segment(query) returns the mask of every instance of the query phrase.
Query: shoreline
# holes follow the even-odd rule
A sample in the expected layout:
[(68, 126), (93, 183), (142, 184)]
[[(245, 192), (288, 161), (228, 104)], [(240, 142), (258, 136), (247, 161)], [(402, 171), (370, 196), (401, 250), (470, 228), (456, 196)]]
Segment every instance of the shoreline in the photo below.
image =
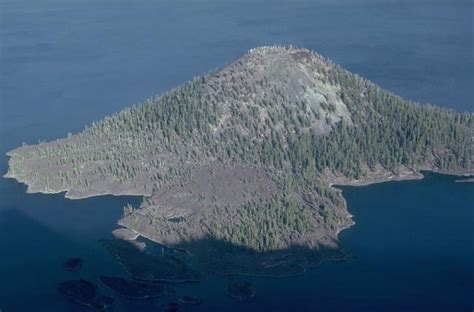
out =
[[(329, 186), (339, 190), (338, 186), (353, 186), (357, 187), (394, 181), (398, 182), (402, 181), (419, 180), (424, 178), (423, 172), (430, 172), (439, 174), (467, 178), (455, 180), (458, 182), (472, 182), (474, 179), (474, 169), (449, 170), (439, 169), (428, 166), (424, 166), (416, 170), (406, 167), (401, 167), (398, 175), (381, 167), (376, 168), (373, 172), (369, 173), (368, 176), (361, 179), (352, 180), (343, 176), (337, 175), (327, 170), (322, 172), (321, 176), (323, 181), (327, 182)], [(21, 178), (14, 175), (7, 171), (2, 177), (6, 179), (14, 179), (17, 183), (25, 185), (27, 194), (59, 194), (64, 193), (64, 197), (71, 200), (77, 200), (100, 196), (139, 196), (141, 197), (152, 196), (152, 194), (144, 194), (143, 192), (131, 191), (102, 191), (86, 190), (89, 192), (82, 191), (78, 191), (72, 188), (68, 189), (55, 189), (47, 188), (31, 190), (32, 182), (27, 178)]]
[[(325, 173), (322, 178), (327, 181), (330, 187), (336, 189), (340, 194), (346, 206), (347, 213), (345, 222), (339, 228), (334, 231), (334, 237), (339, 244), (339, 234), (357, 224), (353, 219), (354, 215), (347, 210), (347, 202), (340, 187), (348, 186), (359, 187), (394, 181), (400, 182), (414, 180), (422, 180), (425, 176), (422, 172), (431, 172), (437, 174), (447, 175), (466, 178), (453, 181), (459, 183), (470, 183), (474, 182), (474, 170), (441, 170), (434, 168), (425, 167), (417, 171), (407, 168), (401, 168), (400, 172), (397, 176), (392, 172), (385, 170), (376, 170), (365, 178), (360, 180), (350, 180), (344, 177), (334, 175), (330, 173)], [(139, 194), (124, 194), (121, 192), (101, 192), (86, 196), (70, 196), (69, 191), (65, 190), (60, 190), (56, 191), (47, 189), (43, 191), (39, 190), (31, 191), (27, 180), (21, 181), (10, 174), (5, 174), (4, 178), (13, 179), (19, 183), (27, 186), (26, 193), (33, 194), (38, 193), (47, 195), (64, 193), (64, 197), (71, 200), (76, 200), (99, 196), (138, 196), (145, 197), (145, 195)], [(344, 257), (337, 259), (321, 259), (318, 264), (310, 267), (299, 265), (303, 271), (291, 274), (286, 274), (279, 276), (270, 276), (272, 275), (233, 272), (227, 273), (214, 271), (210, 269), (206, 271), (216, 274), (230, 276), (234, 275), (251, 276), (266, 278), (281, 278), (294, 276), (304, 274), (307, 270), (321, 266), (324, 262), (335, 262), (347, 260), (352, 257), (344, 253)], [(140, 237), (144, 238), (168, 248), (174, 249), (173, 247), (159, 242), (144, 234), (139, 232), (120, 222), (121, 218), (115, 222), (119, 227), (112, 231), (113, 236), (118, 239), (123, 239), (131, 242), (136, 241)], [(337, 250), (342, 252), (342, 247), (338, 244)], [(125, 267), (123, 268), (131, 275)]]
[[(301, 275), (305, 273), (310, 270), (315, 269), (321, 266), (326, 263), (335, 262), (340, 262), (349, 260), (353, 258), (353, 256), (347, 253), (340, 247), (333, 250), (340, 252), (342, 256), (338, 258), (330, 257), (324, 259), (320, 259), (317, 263), (313, 264), (314, 265), (305, 266), (299, 263), (295, 263), (293, 264), (301, 268), (301, 271), (296, 273), (292, 273), (277, 275), (260, 274), (254, 273), (237, 272), (237, 271), (228, 273), (222, 272), (217, 271), (209, 268), (204, 268), (204, 270), (212, 274), (223, 276), (244, 276), (261, 278), (272, 279), (282, 279)], [(118, 223), (121, 227), (114, 231), (121, 230), (130, 231), (137, 236), (133, 239), (128, 239), (115, 237), (119, 239), (124, 239), (132, 244), (137, 241), (137, 239), (141, 237), (149, 240), (154, 243), (158, 244), (170, 249), (177, 250), (183, 250), (169, 245), (165, 245), (150, 238), (132, 229), (128, 226), (124, 224)], [(187, 250), (185, 250), (188, 255), (193, 253)], [(342, 229), (341, 231), (350, 227)], [(130, 273), (126, 270), (129, 275)]]
[[(116, 197), (125, 196), (131, 196), (140, 197), (151, 196), (147, 194), (128, 192), (112, 192), (114, 191), (106, 192), (95, 192), (91, 190), (90, 194), (74, 195), (74, 193), (81, 194), (71, 189), (64, 189), (56, 190), (52, 189), (36, 190), (31, 190), (31, 184), (26, 180), (20, 180), (16, 177), (9, 174), (4, 174), (1, 178), (14, 180), (18, 184), (26, 186), (25, 194), (35, 194), (54, 195), (63, 194), (64, 198), (71, 200), (81, 200), (95, 197), (106, 196), (112, 196)], [(73, 191), (73, 194), (70, 192)]]
[(473, 178), (459, 179), (455, 180), (456, 183), (474, 183), (474, 176)]
[[(382, 183), (390, 182), (392, 181), (397, 182), (417, 180), (421, 180), (425, 178), (424, 172), (429, 172), (444, 175), (468, 178), (464, 180), (474, 180), (474, 169), (464, 170), (443, 170), (426, 167), (417, 171), (409, 169), (407, 169), (398, 175), (393, 174), (392, 172), (386, 171), (381, 174), (375, 174), (359, 180), (350, 180), (346, 178), (333, 176), (329, 178), (330, 181), (329, 186), (339, 189), (338, 186), (348, 186), (359, 187)], [(463, 180), (455, 180), (459, 182)]]

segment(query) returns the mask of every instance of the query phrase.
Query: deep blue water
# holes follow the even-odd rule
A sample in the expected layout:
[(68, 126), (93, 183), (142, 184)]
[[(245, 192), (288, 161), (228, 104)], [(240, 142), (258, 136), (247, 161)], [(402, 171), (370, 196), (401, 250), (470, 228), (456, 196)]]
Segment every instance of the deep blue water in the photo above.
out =
[[(209, 69), (223, 66), (253, 47), (265, 44), (291, 44), (315, 50), (347, 68), (406, 98), (448, 107), (462, 111), (473, 111), (474, 88), (473, 5), (471, 1), (414, 1), (324, 0), (320, 1), (206, 0), (195, 1), (53, 0), (0, 0), (0, 155), (0, 174), (6, 171), (6, 151), (19, 145), (63, 136), (124, 107), (176, 86)], [(429, 174), (425, 180), (383, 184), (359, 188), (343, 188), (357, 225), (341, 234), (343, 247), (358, 258), (347, 262), (327, 264), (302, 276), (282, 280), (252, 279), (257, 289), (257, 300), (251, 304), (236, 303), (222, 294), (222, 289), (229, 278), (210, 276), (200, 284), (181, 287), (178, 291), (199, 294), (206, 302), (194, 311), (219, 310), (312, 311), (471, 311), (474, 307), (474, 214), (474, 184), (456, 184), (453, 177)], [(120, 214), (122, 205), (128, 202), (139, 202), (138, 198), (103, 197), (77, 201), (65, 200), (62, 195), (25, 194), (25, 187), (10, 180), (0, 179), (0, 308), (3, 312), (18, 311), (84, 311), (56, 294), (55, 286), (58, 281), (75, 276), (92, 277), (104, 273), (121, 273), (121, 267), (99, 247), (97, 240), (108, 236)], [(164, 302), (159, 300), (142, 303), (121, 302), (114, 311), (143, 310), (156, 311)], [(62, 259), (76, 255), (84, 257), (85, 263), (81, 273), (65, 273), (61, 266)]]

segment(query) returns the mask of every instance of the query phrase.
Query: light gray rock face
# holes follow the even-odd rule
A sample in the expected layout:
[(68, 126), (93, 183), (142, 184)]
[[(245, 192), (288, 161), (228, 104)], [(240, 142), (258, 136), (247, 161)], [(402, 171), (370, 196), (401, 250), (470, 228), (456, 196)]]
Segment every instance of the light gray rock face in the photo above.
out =
[[(217, 98), (224, 98), (226, 93), (231, 92), (239, 93), (231, 100), (221, 102), (224, 113), (222, 118), (215, 131), (221, 130), (232, 125), (233, 111), (249, 111), (260, 118), (260, 122), (271, 124), (271, 129), (282, 129), (290, 132), (315, 130), (320, 133), (328, 133), (334, 124), (343, 119), (347, 122), (351, 123), (351, 115), (347, 107), (342, 101), (339, 94), (340, 87), (329, 82), (324, 72), (330, 71), (330, 64), (320, 56), (306, 49), (300, 49), (276, 47), (262, 47), (251, 50), (244, 56), (215, 75), (208, 81), (210, 96)], [(282, 119), (273, 117), (282, 114), (290, 114), (296, 122), (293, 128), (284, 125)], [(252, 132), (241, 125), (243, 134)], [(257, 133), (262, 136), (269, 133)], [(297, 121), (304, 120), (304, 125)]]

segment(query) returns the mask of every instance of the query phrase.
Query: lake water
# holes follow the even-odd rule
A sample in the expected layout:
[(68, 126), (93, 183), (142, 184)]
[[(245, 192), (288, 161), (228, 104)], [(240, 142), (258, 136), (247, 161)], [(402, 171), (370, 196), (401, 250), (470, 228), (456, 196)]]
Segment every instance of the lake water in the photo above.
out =
[[(198, 1), (50, 0), (0, 0), (0, 173), (5, 173), (7, 166), (6, 152), (18, 145), (61, 137), (124, 107), (176, 86), (207, 70), (225, 65), (253, 47), (266, 44), (291, 44), (315, 50), (345, 67), (404, 97), (422, 102), (429, 102), (462, 111), (473, 111), (474, 88), (473, 1), (389, 1), (325, 0), (321, 1), (203, 0)], [(233, 278), (209, 276), (201, 284), (180, 286), (178, 292), (200, 295), (205, 303), (188, 311), (237, 311), (242, 310), (277, 311), (471, 311), (474, 307), (474, 183), (454, 183), (455, 177), (429, 174), (425, 180), (382, 184), (359, 188), (344, 188), (344, 195), (357, 224), (340, 235), (344, 249), (358, 258), (342, 263), (328, 263), (302, 276), (282, 280), (251, 279), (257, 290), (257, 300), (250, 304), (237, 303), (223, 295), (222, 287)], [(0, 308), (2, 312), (19, 311), (85, 311), (56, 294), (57, 281), (78, 277), (93, 278), (100, 273), (124, 273), (119, 265), (99, 246), (98, 239), (109, 236), (125, 202), (138, 203), (140, 198), (102, 197), (76, 201), (67, 200), (61, 195), (25, 194), (25, 187), (10, 180), (0, 179)], [(113, 311), (158, 311), (165, 301), (156, 300), (145, 302), (121, 301)], [(69, 273), (62, 270), (62, 260), (77, 255), (86, 259), (81, 272)]]

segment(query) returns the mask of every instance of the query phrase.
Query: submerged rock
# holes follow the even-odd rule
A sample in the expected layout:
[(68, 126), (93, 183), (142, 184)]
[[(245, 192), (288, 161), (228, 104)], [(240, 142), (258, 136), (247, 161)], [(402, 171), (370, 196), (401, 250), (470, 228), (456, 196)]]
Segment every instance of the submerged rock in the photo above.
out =
[(63, 282), (58, 286), (58, 291), (63, 295), (75, 301), (75, 302), (83, 304), (88, 306), (92, 305), (95, 301), (96, 295), (96, 286), (90, 282), (82, 279), (78, 280), (74, 280)]
[(182, 304), (197, 305), (202, 303), (202, 300), (196, 297), (190, 296), (183, 296), (179, 298), (178, 299), (178, 303)]
[(252, 284), (246, 281), (241, 281), (243, 282), (236, 282), (230, 285), (225, 288), (225, 294), (235, 299), (242, 301), (250, 301), (254, 299), (255, 297), (255, 290)]
[(110, 307), (113, 303), (113, 299), (105, 296), (103, 296), (97, 299), (97, 289), (96, 285), (88, 281), (83, 279), (73, 280), (63, 282), (59, 284), (58, 288), (58, 292), (64, 296), (79, 304), (86, 306), (96, 311), (101, 311), (106, 309)]
[(75, 257), (74, 258), (70, 258), (66, 260), (63, 264), (63, 266), (66, 270), (70, 271), (74, 271), (78, 270), (82, 267), (83, 261), (81, 258)]
[(178, 311), (179, 307), (179, 305), (175, 302), (170, 302), (166, 304), (165, 303), (163, 310), (165, 312), (174, 312)]
[(152, 282), (158, 282), (162, 281), (169, 282), (190, 282), (197, 281), (199, 277), (198, 273), (191, 269), (184, 260), (177, 258), (166, 253), (154, 254), (140, 250), (128, 241), (113, 239), (115, 240), (103, 240), (102, 244), (107, 249), (110, 254), (114, 255), (123, 266), (131, 277), (140, 280)]
[(145, 299), (149, 298), (160, 297), (173, 291), (174, 290), (170, 287), (159, 284), (153, 283), (144, 283), (132, 281), (129, 281), (120, 277), (100, 276), (99, 280), (102, 284), (112, 290), (119, 295), (125, 297), (133, 299)]

